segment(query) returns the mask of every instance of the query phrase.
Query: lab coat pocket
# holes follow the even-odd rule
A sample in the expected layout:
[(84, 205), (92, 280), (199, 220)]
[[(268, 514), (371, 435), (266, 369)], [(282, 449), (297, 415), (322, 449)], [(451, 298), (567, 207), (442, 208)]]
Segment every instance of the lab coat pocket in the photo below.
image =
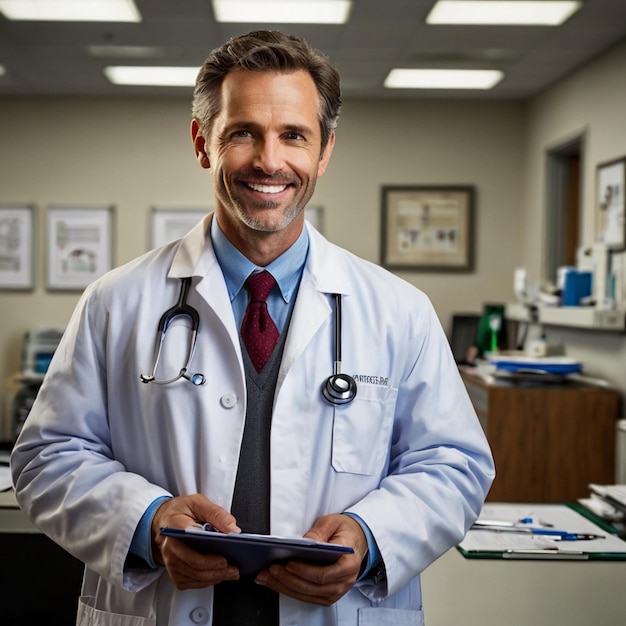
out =
[(397, 388), (368, 384), (359, 384), (356, 398), (349, 404), (334, 407), (332, 455), (332, 466), (338, 472), (343, 472), (367, 475), (376, 475), (382, 471), (387, 456), (397, 394)]
[(117, 614), (96, 609), (94, 605), (96, 599), (92, 596), (81, 596), (79, 600), (77, 616), (76, 626), (155, 626), (157, 620), (138, 616)]
[(391, 609), (369, 607), (359, 609), (358, 614), (358, 626), (379, 625), (383, 624), (386, 626), (424, 626), (424, 615), (422, 610), (413, 610)]

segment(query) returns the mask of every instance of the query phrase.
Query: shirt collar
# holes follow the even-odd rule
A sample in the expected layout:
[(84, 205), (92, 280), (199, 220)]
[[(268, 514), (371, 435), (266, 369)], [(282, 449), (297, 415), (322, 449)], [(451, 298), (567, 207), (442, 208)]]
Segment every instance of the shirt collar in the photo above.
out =
[(218, 221), (214, 216), (211, 225), (210, 234), (217, 259), (223, 273), (231, 301), (236, 297), (242, 288), (247, 278), (253, 271), (265, 269), (273, 275), (277, 283), (284, 301), (289, 303), (295, 292), (299, 283), (307, 257), (309, 245), (309, 236), (306, 228), (302, 228), (302, 233), (290, 248), (264, 268), (257, 266), (244, 256), (227, 238), (219, 226)]

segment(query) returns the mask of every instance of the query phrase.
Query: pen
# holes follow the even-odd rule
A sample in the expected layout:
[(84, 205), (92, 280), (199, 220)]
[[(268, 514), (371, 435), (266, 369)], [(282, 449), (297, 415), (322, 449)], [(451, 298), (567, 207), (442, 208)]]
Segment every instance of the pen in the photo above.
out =
[(562, 531), (557, 531), (550, 533), (537, 531), (533, 531), (533, 534), (538, 535), (552, 535), (555, 539), (559, 539), (562, 541), (590, 541), (594, 539), (604, 539), (604, 535), (595, 535), (592, 533), (570, 533)]
[(562, 540), (567, 541), (586, 540), (603, 539), (605, 536), (591, 533), (579, 533), (553, 529), (548, 528), (528, 527), (528, 532), (535, 535), (550, 536)]
[(591, 533), (579, 533), (549, 528), (542, 528), (527, 526), (516, 526), (510, 523), (478, 522), (472, 526), (472, 530), (489, 530), (497, 532), (507, 532), (523, 534), (542, 535), (565, 541), (587, 540), (604, 539), (604, 536)]
[(201, 530), (212, 532), (221, 532), (218, 529), (211, 524), (207, 522), (204, 522), (200, 520), (196, 520), (196, 524), (197, 524), (203, 529)]
[(585, 560), (589, 559), (589, 555), (587, 553), (575, 551), (561, 551), (557, 549), (548, 549), (526, 549), (514, 549), (506, 550), (502, 553), (502, 557), (506, 559), (544, 559), (567, 560)]

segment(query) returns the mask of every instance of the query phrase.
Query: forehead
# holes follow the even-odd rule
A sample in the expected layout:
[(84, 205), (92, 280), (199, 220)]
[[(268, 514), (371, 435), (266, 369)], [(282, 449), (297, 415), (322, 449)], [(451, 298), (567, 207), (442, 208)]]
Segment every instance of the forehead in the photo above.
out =
[(310, 74), (304, 70), (298, 70), (291, 72), (254, 72), (239, 68), (232, 71), (224, 78), (221, 91), (221, 109), (217, 119), (222, 118), (222, 122), (226, 122), (226, 118), (250, 118), (250, 122), (258, 119), (281, 119), (285, 123), (306, 123), (317, 127), (320, 103), (317, 88)]

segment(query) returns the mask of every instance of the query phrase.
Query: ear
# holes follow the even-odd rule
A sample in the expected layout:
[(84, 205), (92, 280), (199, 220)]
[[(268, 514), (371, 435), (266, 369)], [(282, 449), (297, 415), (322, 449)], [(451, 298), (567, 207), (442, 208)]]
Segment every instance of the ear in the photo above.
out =
[(208, 169), (210, 168), (210, 164), (208, 156), (206, 152), (205, 138), (200, 131), (200, 126), (197, 120), (193, 119), (191, 123), (191, 136), (196, 158), (201, 167)]
[(323, 175), (326, 170), (328, 164), (334, 147), (335, 141), (335, 134), (333, 131), (330, 135), (328, 142), (320, 158), (317, 175), (319, 178)]

